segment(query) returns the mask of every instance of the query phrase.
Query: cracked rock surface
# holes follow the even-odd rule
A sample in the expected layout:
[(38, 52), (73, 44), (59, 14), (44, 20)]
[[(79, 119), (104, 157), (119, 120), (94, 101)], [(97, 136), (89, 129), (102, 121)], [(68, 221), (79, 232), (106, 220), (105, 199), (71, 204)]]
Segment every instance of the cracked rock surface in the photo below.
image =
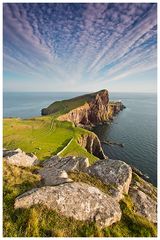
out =
[(119, 221), (121, 217), (121, 211), (118, 203), (111, 197), (102, 192), (98, 189), (87, 184), (74, 182), (72, 183), (67, 183), (62, 185), (56, 186), (48, 186), (34, 189), (23, 194), (16, 199), (15, 204), (15, 208), (28, 208), (35, 204), (44, 204), (47, 208), (55, 210), (64, 215), (68, 217), (72, 217), (77, 220), (81, 220), (85, 221), (87, 220), (94, 221), (101, 227), (109, 226), (115, 222)]
[(132, 170), (130, 166), (124, 162), (119, 160), (114, 160), (108, 159), (110, 160), (99, 160), (94, 164), (92, 165), (86, 170), (89, 175), (96, 177), (102, 181), (105, 184), (109, 186), (110, 186), (110, 194), (118, 201), (122, 199), (123, 198), (123, 194), (127, 194), (129, 189), (129, 186), (131, 182), (132, 176)]
[(68, 156), (70, 157), (61, 158), (57, 156), (53, 156), (51, 159), (44, 161), (42, 165), (43, 167), (38, 171), (39, 175), (41, 175), (44, 185), (56, 185), (68, 182), (72, 182), (72, 181), (68, 176), (67, 172), (70, 171), (79, 170), (77, 171), (86, 169), (89, 165), (89, 163), (88, 158), (80, 157), (76, 157)]

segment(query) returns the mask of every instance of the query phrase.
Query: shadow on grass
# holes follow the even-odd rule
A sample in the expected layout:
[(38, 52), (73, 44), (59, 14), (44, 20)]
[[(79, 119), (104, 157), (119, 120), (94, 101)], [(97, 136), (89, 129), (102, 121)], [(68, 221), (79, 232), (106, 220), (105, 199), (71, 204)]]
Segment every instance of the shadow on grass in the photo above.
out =
[(56, 150), (57, 151), (52, 152), (50, 156), (45, 156), (43, 159), (43, 161), (48, 159), (55, 155), (56, 155), (66, 147), (69, 142), (70, 142), (72, 138), (68, 138), (70, 139), (66, 139)]

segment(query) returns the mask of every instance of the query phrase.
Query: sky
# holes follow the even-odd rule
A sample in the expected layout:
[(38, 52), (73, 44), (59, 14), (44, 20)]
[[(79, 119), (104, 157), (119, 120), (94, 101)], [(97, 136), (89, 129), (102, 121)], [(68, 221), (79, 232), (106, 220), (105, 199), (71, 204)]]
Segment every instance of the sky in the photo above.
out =
[(69, 3), (3, 3), (3, 85), (4, 91), (19, 91), (23, 92), (30, 91), (38, 91), (42, 92), (47, 91), (73, 91), (77, 92), (84, 91), (88, 92), (95, 91), (102, 89), (107, 89), (112, 92), (155, 92), (157, 87), (157, 3)]

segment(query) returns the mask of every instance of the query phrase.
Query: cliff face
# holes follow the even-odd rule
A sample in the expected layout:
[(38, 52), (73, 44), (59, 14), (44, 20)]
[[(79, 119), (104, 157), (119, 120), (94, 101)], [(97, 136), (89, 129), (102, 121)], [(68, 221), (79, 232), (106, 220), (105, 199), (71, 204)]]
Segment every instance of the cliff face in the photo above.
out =
[(111, 101), (110, 103), (109, 101), (108, 108), (108, 119), (112, 120), (114, 115), (115, 115), (120, 111), (124, 109), (125, 107), (120, 101), (116, 102)]
[(58, 117), (59, 120), (64, 121), (69, 121), (74, 122), (75, 125), (81, 124), (84, 125), (95, 125), (101, 122), (104, 122), (108, 120), (108, 111), (109, 95), (107, 90), (103, 90), (98, 92), (97, 93), (90, 101), (79, 107), (74, 109), (67, 113)]
[(92, 134), (94, 133), (90, 134), (86, 134), (81, 136), (78, 140), (78, 144), (83, 147), (90, 153), (94, 155), (100, 159), (108, 159), (107, 155), (106, 157), (105, 155), (102, 148), (100, 141), (96, 134)]
[(70, 111), (69, 112), (58, 117), (59, 120), (64, 121), (70, 121), (77, 125), (92, 126), (101, 123), (105, 122), (113, 118), (114, 115), (124, 108), (124, 105), (120, 102), (109, 102), (109, 95), (107, 90), (103, 90), (98, 92), (97, 92), (93, 98), (89, 101), (83, 105)]
[[(77, 126), (88, 128), (92, 128), (94, 126), (108, 121), (112, 119), (114, 115), (124, 108), (124, 105), (120, 102), (109, 101), (109, 95), (107, 90), (101, 90), (101, 91), (81, 96), (71, 99), (53, 103), (47, 108), (42, 110), (42, 115), (49, 114), (61, 114), (57, 119), (61, 121), (69, 121), (73, 123)], [(92, 134), (87, 134), (78, 139), (78, 143), (87, 150), (87, 151), (101, 159), (107, 158), (104, 153), (99, 140), (97, 136)]]

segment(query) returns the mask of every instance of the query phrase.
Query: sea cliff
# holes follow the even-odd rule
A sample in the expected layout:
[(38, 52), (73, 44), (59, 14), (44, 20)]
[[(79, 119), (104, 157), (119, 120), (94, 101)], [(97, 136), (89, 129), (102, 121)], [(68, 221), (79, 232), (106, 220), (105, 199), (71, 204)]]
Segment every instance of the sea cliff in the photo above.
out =
[[(61, 121), (68, 121), (73, 122), (76, 126), (87, 127), (91, 127), (108, 121), (114, 118), (113, 117), (113, 116), (126, 107), (119, 101), (120, 102), (109, 101), (109, 94), (107, 90), (102, 90), (91, 94), (84, 95), (77, 98), (72, 99), (59, 102), (56, 102), (44, 109), (42, 109), (42, 115), (47, 115), (59, 113), (59, 106), (63, 107), (64, 111), (64, 115), (63, 112), (59, 115), (57, 119)], [(76, 102), (75, 107), (68, 107), (74, 101)]]
[[(53, 115), (53, 116), (58, 114), (57, 120), (61, 121), (65, 121), (72, 122), (76, 126), (77, 126), (89, 129), (96, 125), (101, 124), (108, 122), (113, 119), (114, 115), (125, 108), (121, 101), (116, 102), (114, 101), (109, 101), (109, 95), (108, 90), (105, 89), (94, 93), (84, 95), (71, 99), (57, 102), (53, 103), (49, 106), (41, 111), (43, 115)], [(77, 142), (90, 153), (101, 159), (107, 158), (104, 153), (99, 139), (96, 135), (89, 133), (83, 135), (79, 138)]]

